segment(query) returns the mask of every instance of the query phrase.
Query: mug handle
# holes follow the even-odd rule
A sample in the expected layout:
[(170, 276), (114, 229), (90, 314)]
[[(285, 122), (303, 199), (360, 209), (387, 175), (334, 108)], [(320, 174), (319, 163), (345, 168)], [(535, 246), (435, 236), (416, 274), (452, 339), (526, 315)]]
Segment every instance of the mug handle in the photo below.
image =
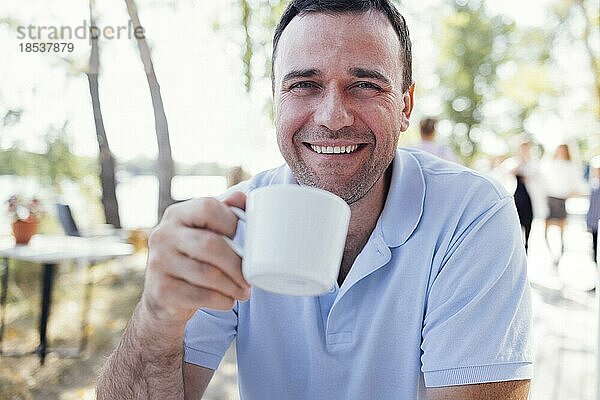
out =
[[(225, 241), (238, 256), (243, 258), (243, 248), (234, 243), (233, 240), (228, 237), (224, 235), (223, 236), (223, 237)], [(232, 212), (242, 221), (246, 221), (246, 215), (245, 211), (239, 208), (235, 207), (229, 207)]]

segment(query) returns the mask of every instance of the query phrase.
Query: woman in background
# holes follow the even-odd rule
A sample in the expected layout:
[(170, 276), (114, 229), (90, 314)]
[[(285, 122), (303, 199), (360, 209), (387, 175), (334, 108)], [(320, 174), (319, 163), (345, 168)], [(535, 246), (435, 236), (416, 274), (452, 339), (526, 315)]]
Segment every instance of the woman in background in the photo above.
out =
[(583, 176), (578, 165), (573, 161), (567, 144), (561, 144), (557, 148), (551, 160), (543, 165), (542, 173), (543, 173), (547, 198), (548, 212), (545, 222), (545, 236), (546, 242), (549, 248), (548, 233), (550, 226), (554, 225), (559, 227), (560, 231), (560, 250), (559, 257), (554, 261), (557, 262), (564, 252), (564, 230), (567, 216), (566, 207), (566, 200), (570, 197), (584, 194), (586, 190), (583, 180)]

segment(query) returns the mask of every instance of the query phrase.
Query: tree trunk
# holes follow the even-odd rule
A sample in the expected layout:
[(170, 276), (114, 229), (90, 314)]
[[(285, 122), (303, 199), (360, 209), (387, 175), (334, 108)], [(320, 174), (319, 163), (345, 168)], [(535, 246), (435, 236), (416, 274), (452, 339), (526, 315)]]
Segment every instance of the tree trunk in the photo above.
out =
[[(99, 148), (100, 178), (102, 190), (102, 197), (101, 199), (104, 211), (106, 223), (113, 225), (116, 228), (121, 228), (118, 206), (118, 202), (116, 196), (116, 184), (115, 173), (116, 163), (108, 143), (104, 126), (100, 103), (98, 78), (99, 72), (99, 53), (98, 38), (92, 35), (90, 56), (88, 70), (86, 74), (88, 79), (90, 94), (92, 102), (96, 133)], [(93, 14), (93, 4), (94, 0), (89, 0), (90, 16), (90, 25), (95, 27), (95, 20)]]
[[(155, 125), (158, 147), (158, 157), (156, 165), (156, 172), (159, 182), (159, 195), (158, 218), (160, 220), (166, 208), (174, 202), (171, 195), (171, 182), (175, 172), (174, 162), (172, 158), (168, 126), (166, 115), (164, 109), (160, 88), (153, 66), (150, 49), (144, 34), (140, 35), (136, 34), (136, 40), (146, 75), (150, 91), (154, 113)], [(139, 32), (141, 25), (138, 14), (137, 7), (134, 0), (125, 0), (129, 16), (134, 28), (134, 32)]]

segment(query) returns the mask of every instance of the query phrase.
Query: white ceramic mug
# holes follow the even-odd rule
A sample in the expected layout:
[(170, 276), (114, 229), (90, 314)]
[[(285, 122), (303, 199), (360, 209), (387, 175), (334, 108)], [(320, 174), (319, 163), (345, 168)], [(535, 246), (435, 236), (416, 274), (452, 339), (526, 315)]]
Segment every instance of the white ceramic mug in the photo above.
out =
[(243, 250), (227, 239), (231, 247), (243, 258), (242, 267), (244, 278), (252, 285), (265, 290), (281, 294), (301, 296), (312, 296), (324, 293), (333, 287), (338, 275), (343, 253), (350, 217), (350, 209), (344, 200), (329, 192), (311, 187), (295, 185), (272, 185), (251, 191), (248, 195), (245, 212), (236, 208), (231, 208), (237, 216), (246, 222), (245, 244)]

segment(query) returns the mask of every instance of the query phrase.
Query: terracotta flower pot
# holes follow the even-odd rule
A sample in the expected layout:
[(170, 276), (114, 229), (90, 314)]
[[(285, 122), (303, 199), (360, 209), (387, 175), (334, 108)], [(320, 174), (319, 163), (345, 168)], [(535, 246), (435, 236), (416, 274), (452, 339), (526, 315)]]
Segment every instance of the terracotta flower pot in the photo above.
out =
[(36, 220), (15, 220), (12, 225), (12, 229), (15, 240), (17, 244), (28, 244), (32, 236), (37, 232), (37, 228), (38, 224)]

